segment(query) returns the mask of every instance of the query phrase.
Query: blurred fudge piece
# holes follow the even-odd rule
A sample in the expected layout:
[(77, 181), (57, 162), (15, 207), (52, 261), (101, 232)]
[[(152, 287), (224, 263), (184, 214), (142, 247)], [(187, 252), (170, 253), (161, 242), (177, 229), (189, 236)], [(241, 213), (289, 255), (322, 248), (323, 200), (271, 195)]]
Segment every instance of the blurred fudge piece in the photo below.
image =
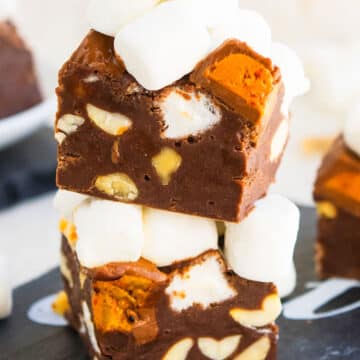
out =
[(341, 135), (334, 143), (324, 159), (319, 171), (315, 185), (314, 194), (319, 216), (318, 223), (318, 235), (316, 249), (316, 264), (319, 275), (324, 278), (331, 277), (342, 277), (360, 279), (360, 156), (352, 150)]
[(57, 183), (60, 188), (107, 199), (133, 203), (155, 208), (222, 220), (237, 222), (244, 218), (251, 209), (254, 202), (264, 196), (273, 181), (288, 139), (289, 124), (288, 116), (281, 111), (284, 92), (284, 88), (278, 68), (238, 40), (229, 40), (211, 53), (189, 74), (172, 84), (158, 91), (148, 91), (129, 74), (120, 58), (114, 51), (114, 38), (92, 31), (60, 72), (60, 84), (58, 90), (59, 108), (56, 125), (56, 138), (59, 144), (57, 178)]
[(27, 109), (35, 105), (41, 101), (41, 96), (37, 81), (31, 53), (27, 48), (25, 44), (18, 34), (14, 25), (9, 21), (0, 22), (0, 74), (1, 78), (0, 87), (0, 119), (17, 113)]

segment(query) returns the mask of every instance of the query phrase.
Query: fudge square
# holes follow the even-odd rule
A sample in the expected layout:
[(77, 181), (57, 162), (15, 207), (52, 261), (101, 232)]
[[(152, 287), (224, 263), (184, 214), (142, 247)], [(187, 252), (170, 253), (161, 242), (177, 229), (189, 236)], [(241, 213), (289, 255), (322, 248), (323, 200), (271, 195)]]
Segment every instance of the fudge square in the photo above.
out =
[[(178, 359), (199, 360), (203, 359), (268, 360), (276, 359), (276, 352), (278, 337), (278, 329), (274, 322), (281, 310), (280, 299), (273, 284), (246, 280), (229, 271), (221, 254), (216, 250), (211, 250), (195, 258), (163, 268), (157, 268), (154, 264), (143, 259), (130, 263), (112, 263), (91, 270), (81, 267), (71, 241), (63, 236), (62, 251), (62, 269), (65, 292), (60, 297), (56, 306), (63, 310), (72, 327), (81, 335), (91, 356), (97, 359), (152, 359), (173, 360)], [(207, 287), (211, 287), (209, 273), (222, 284), (212, 288), (212, 298), (217, 297), (219, 302), (207, 304), (197, 298), (202, 290), (195, 290), (191, 283), (201, 272)]]
[(238, 40), (228, 40), (203, 59), (190, 73), (174, 83), (162, 89), (154, 91), (147, 90), (128, 73), (120, 57), (114, 50), (114, 39), (92, 30), (81, 45), (61, 70), (57, 92), (59, 101), (55, 135), (59, 144), (58, 155), (57, 184), (59, 188), (112, 200), (127, 202), (172, 211), (191, 214), (226, 221), (237, 222), (244, 218), (251, 209), (254, 202), (266, 194), (269, 186), (273, 182), (288, 139), (289, 118), (282, 111), (284, 88), (279, 70), (270, 60), (263, 57)]
[(0, 91), (0, 119), (17, 113), (33, 106), (41, 101), (41, 96), (37, 81), (31, 53), (27, 48), (25, 44), (18, 34), (14, 25), (9, 21), (0, 21), (0, 74), (1, 78)]
[(340, 136), (334, 143), (324, 159), (319, 171), (315, 185), (314, 196), (317, 206), (319, 216), (318, 223), (318, 234), (316, 248), (316, 264), (319, 275), (324, 278), (331, 277), (342, 277), (360, 279), (360, 158), (347, 144), (344, 140), (344, 136)]

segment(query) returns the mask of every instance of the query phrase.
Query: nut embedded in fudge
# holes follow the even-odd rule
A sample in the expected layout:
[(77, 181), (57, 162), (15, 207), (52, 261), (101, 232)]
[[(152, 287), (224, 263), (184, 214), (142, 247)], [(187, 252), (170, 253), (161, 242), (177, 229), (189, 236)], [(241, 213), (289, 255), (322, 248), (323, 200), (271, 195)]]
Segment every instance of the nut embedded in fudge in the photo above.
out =
[(127, 71), (113, 49), (113, 39), (92, 30), (72, 57), (64, 66), (60, 74), (60, 85), (58, 89), (59, 107), (56, 129), (56, 137), (59, 143), (59, 160), (57, 172), (57, 183), (60, 188), (113, 200), (124, 201), (166, 210), (191, 214), (227, 221), (240, 221), (251, 210), (253, 202), (265, 195), (269, 186), (274, 180), (288, 137), (288, 119), (280, 112), (284, 91), (279, 71), (271, 62), (252, 51), (247, 45), (236, 40), (229, 41), (209, 55), (194, 71), (173, 84), (159, 91), (147, 91)]
[(0, 119), (17, 113), (27, 109), (35, 105), (41, 101), (41, 97), (37, 81), (31, 54), (17, 32), (15, 27), (10, 21), (0, 22), (0, 74), (1, 78), (0, 89)]
[(90, 354), (100, 359), (133, 359), (142, 358), (170, 360), (191, 359), (224, 359), (230, 357), (236, 359), (254, 359), (249, 355), (260, 353), (262, 360), (276, 359), (277, 329), (274, 322), (282, 307), (274, 285), (245, 280), (227, 270), (224, 260), (218, 251), (214, 250), (206, 252), (198, 257), (163, 268), (158, 268), (144, 259), (131, 264), (110, 264), (94, 269), (87, 269), (80, 266), (74, 249), (64, 236), (62, 250), (66, 263), (66, 272), (63, 278), (70, 305), (66, 315), (72, 326), (80, 333), (88, 347)]
[(316, 250), (316, 264), (319, 275), (324, 278), (333, 276), (360, 279), (360, 157), (350, 149), (341, 135), (334, 143), (323, 161), (318, 173), (314, 191), (314, 197), (317, 204), (318, 216), (318, 232)]

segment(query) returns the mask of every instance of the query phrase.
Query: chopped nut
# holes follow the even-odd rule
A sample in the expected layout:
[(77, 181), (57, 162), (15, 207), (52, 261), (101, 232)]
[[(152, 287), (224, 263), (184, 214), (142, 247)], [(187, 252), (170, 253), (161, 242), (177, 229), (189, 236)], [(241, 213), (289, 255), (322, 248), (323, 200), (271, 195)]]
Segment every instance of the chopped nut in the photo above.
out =
[(198, 345), (200, 350), (204, 355), (210, 359), (215, 360), (223, 360), (228, 358), (232, 354), (233, 354), (239, 345), (241, 338), (241, 335), (230, 336), (218, 341), (212, 338), (198, 338)]
[(243, 352), (234, 358), (234, 360), (265, 360), (269, 352), (271, 346), (269, 338), (266, 336), (264, 336), (244, 350)]
[(79, 116), (74, 115), (70, 114), (65, 114), (58, 120), (57, 125), (57, 130), (55, 136), (55, 138), (60, 145), (64, 140), (65, 140), (66, 136), (71, 134), (77, 131), (78, 128), (84, 124), (85, 120), (85, 119)]
[(233, 319), (237, 322), (244, 326), (251, 327), (260, 327), (265, 326), (275, 321), (276, 318), (280, 315), (282, 307), (280, 299), (277, 294), (272, 294), (265, 298), (262, 305), (262, 309), (258, 310), (253, 310), (237, 308), (230, 310), (230, 314)]
[(169, 185), (171, 179), (171, 175), (177, 171), (181, 165), (182, 161), (180, 155), (176, 153), (173, 149), (169, 148), (163, 148), (161, 152), (152, 159), (152, 164), (156, 170), (161, 180), (163, 186)]
[(53, 304), (52, 303), (52, 308), (55, 313), (61, 316), (64, 316), (66, 312), (70, 309), (70, 307), (67, 295), (65, 292), (66, 291), (63, 291), (59, 292)]
[(71, 272), (67, 264), (67, 260), (64, 254), (62, 253), (61, 252), (60, 263), (60, 271), (63, 277), (67, 280), (70, 287), (72, 288), (74, 284), (73, 281)]
[(96, 179), (95, 186), (98, 190), (106, 194), (114, 197), (119, 200), (124, 201), (130, 201), (134, 200), (138, 197), (139, 193), (137, 188), (134, 182), (130, 178), (130, 177), (123, 173), (109, 174), (111, 175), (100, 176)]
[(167, 353), (162, 359), (163, 360), (184, 360), (186, 359), (189, 352), (194, 345), (194, 340), (190, 338), (186, 338), (182, 340), (173, 345)]
[(132, 121), (127, 117), (119, 113), (111, 113), (109, 112), (94, 106), (88, 103), (87, 108), (87, 112), (90, 119), (101, 129), (105, 132), (111, 135), (118, 136), (122, 135), (132, 127)]
[(327, 218), (330, 219), (335, 219), (337, 216), (337, 208), (331, 202), (325, 201), (321, 201), (323, 202), (318, 202), (316, 205), (318, 215), (321, 217)]

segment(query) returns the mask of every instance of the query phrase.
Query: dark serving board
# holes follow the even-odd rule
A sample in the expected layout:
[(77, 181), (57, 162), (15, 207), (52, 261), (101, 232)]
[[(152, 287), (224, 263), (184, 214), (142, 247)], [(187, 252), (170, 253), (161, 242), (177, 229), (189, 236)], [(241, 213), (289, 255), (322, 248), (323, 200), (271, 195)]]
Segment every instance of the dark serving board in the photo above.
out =
[[(63, 327), (54, 327), (35, 324), (27, 318), (27, 312), (31, 304), (43, 297), (58, 291), (61, 287), (60, 277), (57, 269), (41, 278), (17, 289), (15, 293), (14, 314), (10, 319), (0, 322), (0, 359), (19, 360), (27, 359), (36, 360), (77, 360), (88, 359), (80, 340), (71, 329)], [(288, 320), (281, 316), (278, 322), (280, 329), (279, 360), (360, 360), (360, 308), (353, 311), (334, 317), (310, 321)], [(311, 209), (302, 209), (302, 220), (300, 234), (296, 252), (296, 264), (298, 272), (298, 283), (296, 291), (291, 298), (296, 297), (307, 292), (305, 286), (307, 282), (316, 280), (313, 262), (313, 246), (315, 235), (315, 212)], [(360, 296), (357, 292), (355, 296)]]

